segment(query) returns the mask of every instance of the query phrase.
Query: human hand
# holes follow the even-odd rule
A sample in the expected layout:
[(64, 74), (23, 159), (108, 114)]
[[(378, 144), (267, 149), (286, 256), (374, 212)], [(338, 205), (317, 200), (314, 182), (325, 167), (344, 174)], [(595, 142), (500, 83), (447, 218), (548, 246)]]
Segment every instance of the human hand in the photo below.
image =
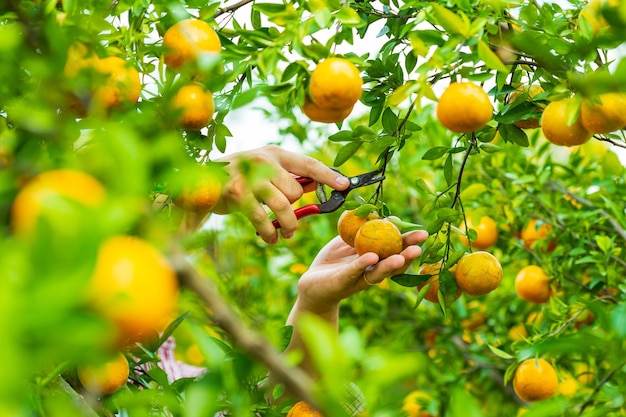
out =
[[(248, 218), (265, 242), (275, 244), (278, 240), (278, 233), (262, 204), (266, 205), (275, 215), (281, 226), (281, 235), (285, 238), (292, 237), (299, 224), (291, 204), (300, 199), (304, 192), (313, 191), (315, 184), (303, 188), (296, 180), (297, 176), (309, 177), (319, 183), (325, 184), (337, 190), (342, 190), (348, 187), (349, 183), (348, 179), (334, 171), (316, 159), (303, 155), (287, 151), (277, 146), (265, 146), (254, 150), (239, 152), (228, 156), (215, 162), (229, 162), (225, 169), (231, 174), (224, 188), (221, 199), (212, 212), (222, 214), (240, 211)], [(239, 169), (241, 161), (246, 161), (254, 166), (265, 165), (274, 170), (269, 178), (250, 183)]]
[(382, 260), (375, 254), (370, 252), (359, 256), (353, 247), (349, 246), (338, 236), (331, 240), (318, 254), (311, 265), (308, 271), (303, 274), (298, 283), (298, 298), (293, 315), (304, 310), (319, 315), (334, 315), (340, 301), (375, 284), (379, 283), (388, 277), (403, 273), (407, 270), (413, 261), (421, 255), (421, 249), (417, 244), (425, 241), (429, 234), (424, 231), (414, 231), (403, 234), (403, 240), (404, 248), (402, 252)]

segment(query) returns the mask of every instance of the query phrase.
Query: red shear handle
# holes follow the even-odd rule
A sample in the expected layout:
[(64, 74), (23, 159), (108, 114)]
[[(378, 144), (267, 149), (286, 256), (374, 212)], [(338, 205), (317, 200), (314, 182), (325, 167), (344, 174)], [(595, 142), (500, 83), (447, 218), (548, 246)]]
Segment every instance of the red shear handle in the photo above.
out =
[[(305, 217), (316, 214), (322, 214), (319, 205), (315, 204), (310, 204), (312, 205), (307, 205), (299, 208), (294, 211), (295, 215), (298, 220)], [(275, 219), (272, 223), (276, 229), (281, 228), (279, 221)]]

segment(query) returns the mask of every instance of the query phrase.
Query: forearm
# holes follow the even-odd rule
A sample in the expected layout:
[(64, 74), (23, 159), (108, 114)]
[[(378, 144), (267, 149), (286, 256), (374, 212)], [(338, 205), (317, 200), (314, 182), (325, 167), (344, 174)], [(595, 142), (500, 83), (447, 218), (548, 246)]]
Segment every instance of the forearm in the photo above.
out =
[(293, 332), (290, 342), (285, 350), (285, 355), (292, 351), (301, 351), (304, 355), (302, 361), (299, 365), (302, 369), (314, 378), (318, 373), (313, 362), (309, 351), (300, 331), (299, 323), (299, 319), (306, 315), (313, 315), (323, 320), (336, 331), (338, 331), (339, 305), (337, 304), (321, 311), (312, 311), (313, 309), (307, 307), (305, 303), (299, 297), (294, 304), (285, 324), (293, 326)]

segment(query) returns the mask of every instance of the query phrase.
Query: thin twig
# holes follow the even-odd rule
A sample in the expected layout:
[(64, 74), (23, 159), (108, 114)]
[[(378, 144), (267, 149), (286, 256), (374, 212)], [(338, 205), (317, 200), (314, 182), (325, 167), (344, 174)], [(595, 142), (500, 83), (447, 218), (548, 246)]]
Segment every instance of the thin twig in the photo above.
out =
[(590, 393), (589, 397), (581, 406), (580, 410), (578, 414), (579, 416), (583, 413), (585, 409), (593, 403), (593, 397), (599, 392), (603, 385), (609, 381), (614, 375), (618, 371), (624, 366), (626, 365), (626, 361), (623, 362), (606, 374), (598, 383), (594, 389), (592, 393)]
[(253, 0), (240, 0), (240, 1), (232, 5), (220, 8), (216, 11), (213, 17), (216, 18), (224, 14), (233, 12), (249, 3), (251, 3), (255, 1)]
[(461, 185), (463, 173), (471, 152), (476, 143), (476, 137), (473, 132), (467, 149), (464, 156), (458, 175), (456, 185), (455, 195), (454, 196), (450, 208), (454, 208), (460, 196), (461, 190)]

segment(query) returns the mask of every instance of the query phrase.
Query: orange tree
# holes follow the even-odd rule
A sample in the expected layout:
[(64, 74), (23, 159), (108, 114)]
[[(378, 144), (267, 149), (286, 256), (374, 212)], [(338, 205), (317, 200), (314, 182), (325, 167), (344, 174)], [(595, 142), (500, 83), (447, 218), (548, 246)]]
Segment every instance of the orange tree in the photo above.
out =
[[(122, 409), (127, 414), (211, 415), (215, 414), (283, 416), (303, 395), (333, 416), (346, 414), (340, 403), (345, 382), (355, 383), (364, 394), (368, 415), (527, 416), (603, 416), (624, 414), (625, 283), (626, 197), (623, 165), (626, 63), (618, 53), (626, 34), (626, 4), (613, 0), (524, 2), (512, 0), (362, 1), (149, 1), (7, 0), (0, 7), (0, 212), (2, 216), (0, 315), (4, 376), (0, 383), (0, 415), (109, 415)], [(237, 213), (198, 233), (180, 233), (178, 209), (170, 204), (190, 184), (213, 184), (222, 178), (223, 167), (211, 161), (233, 140), (231, 114), (259, 107), (285, 138), (294, 138), (316, 157), (350, 175), (379, 167), (387, 176), (379, 187), (350, 200), (346, 207), (401, 218), (404, 230), (420, 223), (430, 234), (419, 263), (441, 265), (434, 273), (419, 273), (418, 266), (342, 303), (340, 336), (311, 319), (301, 329), (321, 373), (313, 384), (298, 385), (300, 374), (288, 366), (298, 357), (286, 358), (284, 369), (271, 358), (284, 346), (290, 330), (282, 325), (295, 297), (296, 281), (321, 246), (336, 234), (339, 213), (303, 219), (296, 237), (268, 248)], [(151, 318), (130, 336), (100, 312), (116, 309), (88, 289), (104, 244), (121, 235), (134, 236), (143, 251), (114, 250), (106, 268), (111, 274), (129, 263), (168, 277), (176, 272), (182, 285), (139, 291), (132, 319)], [(495, 221), (498, 235), (487, 248), (503, 268), (499, 287), (482, 296), (460, 295), (455, 276), (457, 262), (473, 250), (481, 232), (470, 226), (486, 215)], [(109, 360), (122, 351), (130, 366), (128, 383), (110, 395), (92, 394), (82, 386), (75, 369)], [(173, 333), (176, 337), (176, 359), (209, 369), (202, 378), (171, 381), (158, 366), (157, 348)], [(516, 275), (531, 264), (548, 276), (548, 298), (529, 302), (516, 293)], [(309, 88), (314, 68), (331, 58), (350, 63), (348, 72), (322, 77)], [(63, 169), (89, 176), (87, 181), (33, 182), (43, 173)], [(519, 363), (535, 385), (540, 396), (519, 395)], [(421, 303), (437, 274), (436, 302)], [(215, 202), (210, 190), (189, 191), (200, 201)], [(266, 389), (268, 369), (280, 376), (277, 387)], [(250, 164), (244, 172), (252, 180), (265, 172)], [(287, 386), (300, 394), (278, 402)], [(555, 372), (540, 385), (546, 362)], [(197, 181), (197, 172), (211, 173), (212, 181)], [(146, 278), (126, 269), (125, 280)]]

